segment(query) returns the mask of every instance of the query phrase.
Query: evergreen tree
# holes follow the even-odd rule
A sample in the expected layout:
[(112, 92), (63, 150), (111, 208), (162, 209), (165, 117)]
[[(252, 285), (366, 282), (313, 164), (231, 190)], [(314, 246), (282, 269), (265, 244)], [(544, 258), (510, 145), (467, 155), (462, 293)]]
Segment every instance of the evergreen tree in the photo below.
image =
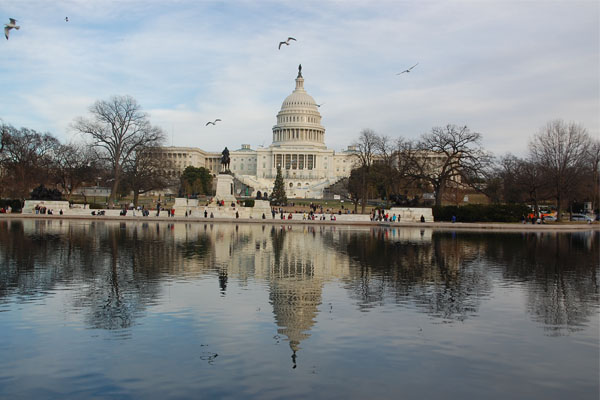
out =
[(199, 194), (204, 195), (210, 195), (212, 192), (212, 176), (209, 170), (203, 167), (196, 168), (188, 165), (181, 176), (181, 192), (186, 195), (190, 194), (195, 195)]
[(282, 205), (287, 204), (287, 198), (285, 190), (284, 182), (280, 165), (277, 168), (277, 173), (272, 194), (272, 201), (278, 205)]

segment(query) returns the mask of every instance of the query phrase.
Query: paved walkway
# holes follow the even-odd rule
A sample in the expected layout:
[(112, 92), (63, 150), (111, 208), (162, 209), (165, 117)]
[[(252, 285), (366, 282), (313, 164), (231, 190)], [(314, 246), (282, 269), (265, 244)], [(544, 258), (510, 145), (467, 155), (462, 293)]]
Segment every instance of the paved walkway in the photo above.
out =
[(589, 224), (583, 222), (579, 223), (556, 223), (540, 224), (504, 223), (465, 223), (435, 222), (424, 223), (412, 222), (383, 222), (346, 220), (339, 218), (335, 221), (327, 220), (302, 220), (301, 218), (289, 220), (280, 219), (279, 214), (274, 218), (259, 219), (184, 217), (151, 216), (146, 217), (129, 215), (125, 216), (59, 215), (21, 214), (0, 214), (0, 220), (15, 219), (94, 220), (129, 222), (171, 222), (194, 223), (235, 223), (274, 224), (315, 225), (362, 226), (425, 228), (440, 230), (465, 230), (488, 231), (510, 231), (514, 232), (535, 231), (600, 231), (600, 223), (596, 222)]

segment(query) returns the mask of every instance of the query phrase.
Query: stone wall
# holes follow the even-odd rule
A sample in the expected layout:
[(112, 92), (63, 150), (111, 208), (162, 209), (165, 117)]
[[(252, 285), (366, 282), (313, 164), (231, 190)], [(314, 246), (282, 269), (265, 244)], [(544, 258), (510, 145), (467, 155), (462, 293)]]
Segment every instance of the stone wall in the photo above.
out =
[(70, 208), (69, 201), (62, 201), (40, 200), (25, 200), (25, 203), (22, 209), (21, 214), (35, 214), (35, 210), (36, 206), (43, 207), (47, 210), (51, 210), (55, 214), (59, 214), (60, 210), (63, 210), (63, 212), (67, 212)]
[(398, 207), (394, 207), (387, 211), (391, 218), (394, 214), (400, 217), (400, 222), (420, 222), (421, 216), (425, 217), (425, 222), (434, 222), (434, 220), (431, 208), (418, 208)]

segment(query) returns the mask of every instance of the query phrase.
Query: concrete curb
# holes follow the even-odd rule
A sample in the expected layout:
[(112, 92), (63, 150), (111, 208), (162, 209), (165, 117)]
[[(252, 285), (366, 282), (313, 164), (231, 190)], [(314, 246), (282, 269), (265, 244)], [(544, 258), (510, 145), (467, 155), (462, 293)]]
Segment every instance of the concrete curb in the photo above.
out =
[(417, 228), (441, 230), (503, 231), (508, 232), (547, 232), (558, 231), (562, 232), (577, 231), (600, 231), (600, 224), (596, 222), (592, 224), (551, 224), (537, 225), (517, 223), (481, 223), (419, 222), (386, 222), (339, 220), (334, 221), (328, 220), (283, 220), (278, 217), (274, 219), (270, 218), (263, 219), (183, 217), (129, 216), (54, 215), (26, 214), (0, 214), (0, 220), (19, 219), (66, 220), (137, 222), (166, 222), (189, 223), (228, 223), (233, 224), (248, 223), (253, 224), (320, 225), (343, 226), (395, 227)]

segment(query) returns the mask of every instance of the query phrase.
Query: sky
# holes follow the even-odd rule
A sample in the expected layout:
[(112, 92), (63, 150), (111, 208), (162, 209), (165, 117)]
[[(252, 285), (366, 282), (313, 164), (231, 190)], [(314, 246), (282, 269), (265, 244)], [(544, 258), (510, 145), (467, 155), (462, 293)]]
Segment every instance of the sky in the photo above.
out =
[[(363, 128), (391, 138), (415, 139), (434, 128), (448, 124), (465, 125), (482, 135), (484, 147), (496, 155), (526, 153), (529, 139), (550, 120), (559, 119), (581, 123), (592, 137), (600, 138), (600, 1), (314, 1), (82, 0), (60, 1), (36, 0), (1, 0), (0, 23), (14, 17), (21, 30), (11, 30), (9, 40), (0, 39), (0, 119), (4, 123), (50, 133), (65, 142), (86, 140), (72, 128), (75, 118), (90, 116), (89, 107), (114, 95), (132, 95), (148, 114), (151, 122), (166, 131), (166, 145), (197, 147), (210, 151), (240, 148), (242, 144), (268, 147), (272, 141), (272, 129), (283, 101), (294, 89), (298, 67), (301, 63), (305, 89), (320, 105), (326, 145), (339, 152), (357, 140)], [(297, 40), (278, 50), (278, 43), (291, 36)], [(204, 124), (217, 118), (223, 120), (215, 126)], [(397, 74), (418, 63), (410, 73)]]

